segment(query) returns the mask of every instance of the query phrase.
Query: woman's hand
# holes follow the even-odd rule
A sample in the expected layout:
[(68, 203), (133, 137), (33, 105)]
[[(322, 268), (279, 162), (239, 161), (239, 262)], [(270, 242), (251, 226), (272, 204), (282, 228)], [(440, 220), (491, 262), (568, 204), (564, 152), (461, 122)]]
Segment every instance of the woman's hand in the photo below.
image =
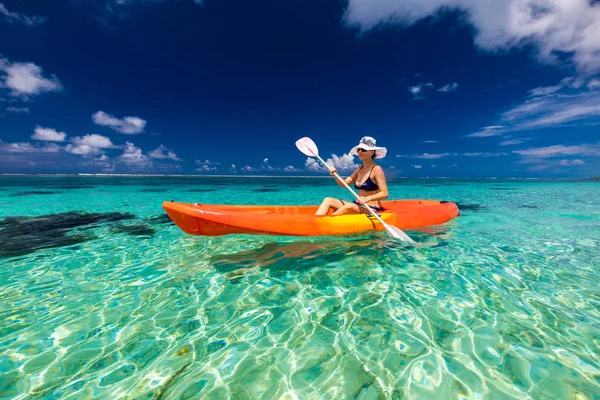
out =
[(335, 173), (337, 173), (337, 169), (334, 167), (329, 167), (330, 174), (333, 176), (335, 176)]
[(369, 202), (370, 201), (368, 197), (361, 196), (358, 198), (358, 202), (361, 204), (364, 204)]

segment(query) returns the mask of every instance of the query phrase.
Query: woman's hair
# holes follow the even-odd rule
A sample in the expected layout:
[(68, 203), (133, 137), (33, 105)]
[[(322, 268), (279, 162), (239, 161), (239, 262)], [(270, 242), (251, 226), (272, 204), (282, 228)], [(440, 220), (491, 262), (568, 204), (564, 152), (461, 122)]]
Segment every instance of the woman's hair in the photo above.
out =
[(376, 152), (375, 150), (372, 156), (371, 155), (372, 160), (376, 158)]

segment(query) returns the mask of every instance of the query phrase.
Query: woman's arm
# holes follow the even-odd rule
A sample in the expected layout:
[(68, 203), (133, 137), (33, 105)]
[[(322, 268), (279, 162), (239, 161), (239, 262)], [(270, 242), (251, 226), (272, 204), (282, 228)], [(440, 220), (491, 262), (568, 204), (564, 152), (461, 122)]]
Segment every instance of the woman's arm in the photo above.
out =
[(379, 192), (375, 193), (374, 195), (364, 196), (365, 202), (379, 201), (387, 199), (389, 195), (388, 191), (387, 184), (383, 170), (380, 166), (376, 166), (372, 172), (372, 178), (379, 187)]
[[(352, 184), (355, 180), (357, 176), (359, 168), (358, 168), (347, 178), (342, 180), (348, 185)], [(331, 166), (330, 171), (331, 175), (335, 177), (334, 172), (337, 172), (337, 169)], [(339, 186), (343, 187), (344, 186), (342, 182), (336, 177), (336, 182)]]

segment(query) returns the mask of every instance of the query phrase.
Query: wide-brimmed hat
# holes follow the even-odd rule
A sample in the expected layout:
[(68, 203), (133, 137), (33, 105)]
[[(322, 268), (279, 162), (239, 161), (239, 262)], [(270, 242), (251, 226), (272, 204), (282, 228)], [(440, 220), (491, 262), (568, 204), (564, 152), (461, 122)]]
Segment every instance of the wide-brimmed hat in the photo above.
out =
[(360, 140), (359, 144), (351, 149), (350, 154), (358, 156), (357, 148), (362, 148), (368, 150), (375, 150), (375, 158), (384, 158), (387, 153), (387, 149), (384, 147), (380, 147), (376, 146), (376, 141), (373, 137), (365, 136)]

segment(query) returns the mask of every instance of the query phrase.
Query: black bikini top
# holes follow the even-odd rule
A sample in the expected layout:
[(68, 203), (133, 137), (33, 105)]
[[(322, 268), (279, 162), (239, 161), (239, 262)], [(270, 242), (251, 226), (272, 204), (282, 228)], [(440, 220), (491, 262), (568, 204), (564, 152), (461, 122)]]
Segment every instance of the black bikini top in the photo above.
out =
[[(354, 185), (356, 189), (361, 190), (370, 191), (374, 191), (379, 189), (379, 186), (374, 182), (373, 181), (370, 176), (372, 171), (375, 166), (369, 171), (369, 176), (359, 187), (355, 181)], [(362, 165), (359, 170), (362, 169)]]

